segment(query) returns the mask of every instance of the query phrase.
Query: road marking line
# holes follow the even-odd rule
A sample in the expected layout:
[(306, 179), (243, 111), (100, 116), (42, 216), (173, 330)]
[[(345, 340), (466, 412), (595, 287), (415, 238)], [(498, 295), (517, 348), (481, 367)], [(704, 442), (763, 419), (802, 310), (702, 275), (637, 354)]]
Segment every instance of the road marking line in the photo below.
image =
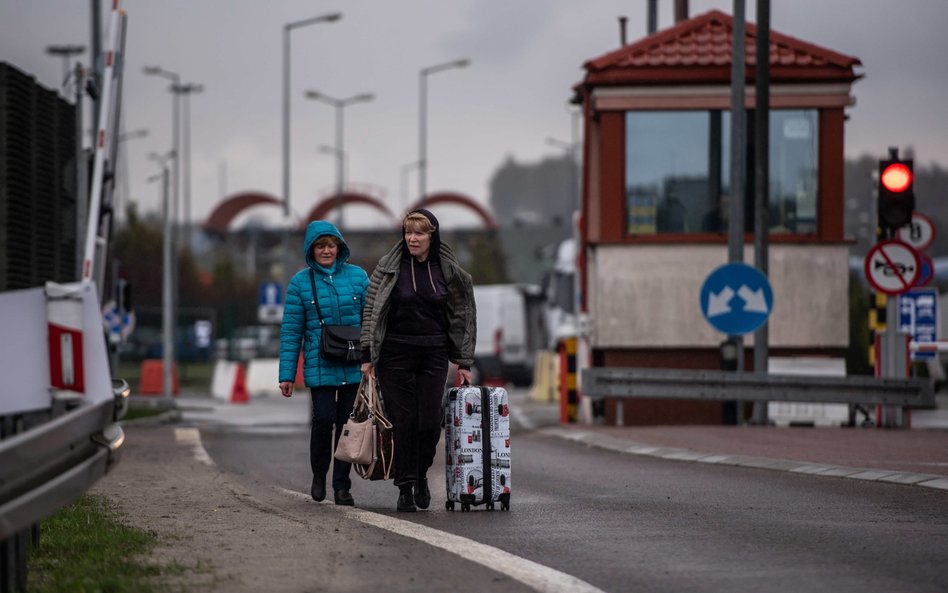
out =
[(192, 445), (193, 456), (197, 461), (213, 467), (215, 464), (204, 447), (202, 443), (199, 430), (195, 428), (175, 428), (174, 431), (176, 442), (187, 445)]
[[(464, 559), (477, 563), (520, 582), (540, 593), (604, 593), (601, 589), (573, 576), (479, 542), (422, 525), (369, 511), (329, 504), (336, 510), (355, 520), (407, 537), (411, 538), (452, 553)], [(298, 498), (309, 499), (309, 495), (283, 488), (276, 489)]]
[(511, 406), (509, 410), (510, 415), (513, 420), (524, 429), (528, 431), (532, 431), (536, 429), (536, 424), (528, 416), (517, 409)]

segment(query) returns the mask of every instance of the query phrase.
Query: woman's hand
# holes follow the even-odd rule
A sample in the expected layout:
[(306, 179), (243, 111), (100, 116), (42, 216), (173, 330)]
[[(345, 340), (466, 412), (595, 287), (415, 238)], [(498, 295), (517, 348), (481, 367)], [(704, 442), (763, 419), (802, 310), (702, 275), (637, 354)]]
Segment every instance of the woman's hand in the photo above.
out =
[(294, 383), (289, 381), (279, 382), (280, 391), (283, 396), (288, 398), (292, 396), (294, 387)]
[(361, 370), (362, 374), (370, 377), (375, 378), (374, 365), (370, 362), (366, 362), (361, 365)]
[(457, 372), (458, 377), (462, 384), (466, 384), (471, 385), (472, 383), (472, 375), (470, 369), (461, 369), (459, 368)]

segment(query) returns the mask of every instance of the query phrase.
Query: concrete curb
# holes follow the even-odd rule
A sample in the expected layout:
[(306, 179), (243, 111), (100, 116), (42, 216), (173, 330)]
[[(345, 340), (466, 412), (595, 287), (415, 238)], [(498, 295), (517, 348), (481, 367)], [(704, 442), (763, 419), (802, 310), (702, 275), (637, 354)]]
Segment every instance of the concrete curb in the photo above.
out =
[(652, 457), (661, 459), (755, 468), (823, 476), (883, 482), (896, 484), (920, 486), (948, 491), (948, 478), (943, 476), (910, 472), (857, 468), (785, 459), (777, 459), (739, 455), (706, 453), (683, 449), (643, 444), (596, 433), (573, 429), (552, 426), (539, 429), (542, 434), (581, 443), (593, 447), (622, 453)]

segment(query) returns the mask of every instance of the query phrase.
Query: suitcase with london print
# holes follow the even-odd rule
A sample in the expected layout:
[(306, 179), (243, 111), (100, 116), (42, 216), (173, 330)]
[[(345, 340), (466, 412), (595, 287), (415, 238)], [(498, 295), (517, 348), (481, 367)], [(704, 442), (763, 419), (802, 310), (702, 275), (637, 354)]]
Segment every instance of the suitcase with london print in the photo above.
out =
[(451, 389), (445, 394), (444, 417), (447, 498), (446, 509), (452, 512), (458, 504), (461, 511), (469, 511), (472, 506), (484, 504), (488, 510), (493, 510), (495, 503), (500, 503), (501, 510), (509, 510), (510, 504), (511, 469), (509, 403), (507, 391), (500, 387), (461, 386)]

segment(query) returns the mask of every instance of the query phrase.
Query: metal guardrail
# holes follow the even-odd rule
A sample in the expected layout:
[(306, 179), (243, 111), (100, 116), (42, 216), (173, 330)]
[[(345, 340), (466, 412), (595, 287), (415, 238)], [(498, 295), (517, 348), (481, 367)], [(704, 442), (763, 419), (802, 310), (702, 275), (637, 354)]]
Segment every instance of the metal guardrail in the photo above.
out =
[(860, 376), (836, 377), (786, 375), (770, 375), (721, 371), (638, 368), (591, 368), (582, 371), (582, 390), (585, 395), (598, 397), (682, 399), (803, 402), (808, 403), (838, 403), (899, 406), (917, 408), (935, 408), (932, 382), (927, 379), (897, 379)]
[(113, 381), (113, 398), (93, 404), (82, 404), (35, 427), (0, 440), (0, 562), (0, 590), (19, 590), (25, 581), (26, 541), (36, 531), (35, 525), (78, 498), (118, 462), (125, 437), (121, 427), (116, 422), (125, 415), (130, 389), (124, 380)]

